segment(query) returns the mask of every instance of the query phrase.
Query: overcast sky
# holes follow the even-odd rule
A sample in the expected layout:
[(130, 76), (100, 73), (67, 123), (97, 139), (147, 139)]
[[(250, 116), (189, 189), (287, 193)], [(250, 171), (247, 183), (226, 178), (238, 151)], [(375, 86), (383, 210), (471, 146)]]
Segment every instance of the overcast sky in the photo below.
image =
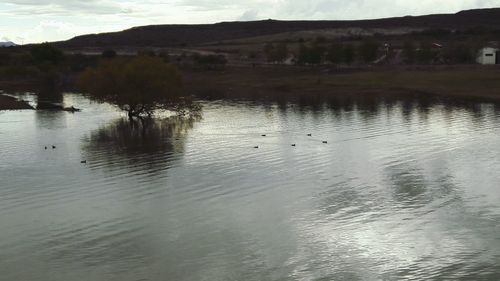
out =
[(19, 43), (23, 43), (63, 40), (82, 34), (116, 31), (140, 25), (180, 23), (213, 23), (223, 21), (269, 19), (319, 19), (336, 20), (374, 18), (435, 13), (452, 13), (466, 9), (493, 7), (500, 7), (500, 0), (359, 0), (0, 0), (0, 42), (9, 40)]

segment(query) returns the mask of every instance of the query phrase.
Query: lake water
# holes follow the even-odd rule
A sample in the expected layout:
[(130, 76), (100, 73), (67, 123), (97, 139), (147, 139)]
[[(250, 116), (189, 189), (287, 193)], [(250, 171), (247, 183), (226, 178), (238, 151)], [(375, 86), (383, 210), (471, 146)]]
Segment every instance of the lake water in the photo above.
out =
[(295, 103), (205, 101), (202, 120), (163, 120), (147, 124), (131, 123), (112, 106), (92, 103), (78, 95), (66, 94), (63, 103), (83, 108), (81, 113), (30, 111), (0, 112), (0, 280), (66, 281), (71, 280), (260, 280), (500, 280), (500, 107), (493, 104), (468, 102), (456, 103), (434, 100), (353, 99), (329, 100), (324, 103), (301, 100)]

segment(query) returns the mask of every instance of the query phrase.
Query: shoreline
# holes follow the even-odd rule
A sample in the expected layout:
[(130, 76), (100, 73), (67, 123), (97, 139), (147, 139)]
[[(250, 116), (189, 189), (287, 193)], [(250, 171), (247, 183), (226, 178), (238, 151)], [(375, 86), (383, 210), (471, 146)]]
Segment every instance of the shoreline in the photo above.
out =
[[(329, 66), (308, 67), (300, 66), (266, 65), (254, 67), (228, 66), (224, 69), (211, 71), (191, 69), (181, 69), (183, 76), (186, 93), (201, 99), (230, 99), (293, 101), (300, 99), (359, 98), (377, 96), (400, 98), (408, 97), (419, 98), (440, 97), (450, 99), (454, 98), (492, 102), (500, 102), (500, 67), (496, 66), (462, 65), (438, 66), (414, 66), (410, 67), (388, 66), (379, 66), (359, 68), (340, 68)], [(39, 92), (43, 87), (39, 80), (0, 80), (0, 88), (7, 93), (24, 92)], [(34, 109), (29, 104), (4, 95), (0, 94), (0, 110)]]
[(375, 96), (410, 97), (428, 97), (437, 96), (445, 98), (454, 98), (484, 100), (500, 102), (500, 67), (471, 66), (442, 66), (436, 67), (430, 66), (409, 68), (405, 67), (377, 67), (351, 70), (327, 67), (293, 67), (283, 66), (250, 68), (246, 67), (228, 67), (224, 70), (216, 71), (184, 71), (186, 90), (190, 93), (202, 98), (244, 98), (257, 99), (268, 98), (282, 100), (307, 97), (330, 98)]
[(0, 93), (0, 110), (34, 110), (34, 108), (26, 102), (24, 101), (19, 100), (14, 97), (8, 96), (4, 94)]

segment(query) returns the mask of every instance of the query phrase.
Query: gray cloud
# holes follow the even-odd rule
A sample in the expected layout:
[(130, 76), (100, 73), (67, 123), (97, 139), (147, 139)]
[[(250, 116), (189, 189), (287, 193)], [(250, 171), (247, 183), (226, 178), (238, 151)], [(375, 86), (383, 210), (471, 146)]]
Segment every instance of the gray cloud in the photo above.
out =
[(16, 14), (23, 15), (35, 14), (36, 15), (68, 15), (85, 13), (98, 15), (132, 13), (132, 9), (116, 1), (108, 0), (41, 0), (37, 1), (33, 0), (4, 0), (3, 3), (15, 5), (17, 7), (8, 12)]
[(25, 37), (27, 42), (37, 42), (51, 40), (63, 40), (80, 34), (110, 31), (116, 31), (140, 25), (178, 23), (211, 23), (223, 21), (267, 19), (267, 18), (291, 20), (295, 19), (310, 20), (326, 19), (333, 20), (360, 19), (436, 13), (451, 13), (466, 9), (493, 7), (500, 7), (500, 0), (423, 0), (265, 0), (0, 0), (0, 17), (2, 21), (2, 34), (11, 38)]
[[(295, 0), (271, 0), (267, 1), (253, 0), (179, 0), (178, 4), (191, 7), (196, 10), (211, 11), (215, 11), (223, 9), (230, 10), (238, 10), (240, 14), (249, 11), (258, 11), (258, 14), (280, 19), (355, 19), (410, 15), (417, 15), (433, 13), (445, 13), (456, 12), (463, 9), (481, 8), (488, 7), (496, 7), (500, 6), (500, 0), (440, 0), (438, 4), (433, 0), (421, 0), (417, 1), (409, 0), (303, 0), (299, 1)], [(240, 19), (236, 15), (235, 19)]]
[[(243, 19), (247, 20), (254, 19), (260, 14), (263, 18), (290, 19), (349, 19), (372, 18), (394, 16), (400, 16), (409, 14), (416, 15), (430, 13), (453, 12), (464, 9), (500, 6), (500, 0), (440, 0), (438, 6), (435, 0), (321, 0), (212, 0), (133, 0), (121, 1), (117, 0), (3, 0), (2, 3), (14, 4), (17, 8), (8, 12), (12, 14), (25, 15), (71, 15), (76, 14), (99, 15), (113, 15), (128, 14), (137, 17), (145, 17), (149, 14), (146, 10), (169, 9), (183, 10), (184, 13), (197, 12), (212, 13), (214, 17), (226, 13), (224, 18)], [(216, 17), (211, 22), (218, 21)]]
[(248, 10), (243, 13), (238, 19), (240, 21), (249, 21), (256, 20), (258, 17), (259, 11), (254, 9), (250, 10)]

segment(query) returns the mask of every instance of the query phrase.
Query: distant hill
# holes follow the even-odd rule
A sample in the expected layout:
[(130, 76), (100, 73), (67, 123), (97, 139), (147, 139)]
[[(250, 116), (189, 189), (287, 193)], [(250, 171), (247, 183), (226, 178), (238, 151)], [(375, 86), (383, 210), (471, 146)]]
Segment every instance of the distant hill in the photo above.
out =
[(17, 46), (16, 44), (10, 41), (5, 41), (7, 42), (0, 42), (0, 47), (12, 47)]
[(454, 14), (441, 14), (422, 16), (411, 16), (369, 20), (343, 21), (284, 21), (270, 20), (246, 22), (226, 22), (214, 24), (192, 25), (157, 25), (137, 27), (119, 32), (85, 35), (76, 37), (67, 41), (56, 43), (62, 47), (108, 47), (119, 46), (142, 47), (169, 47), (187, 45), (194, 45), (206, 43), (270, 35), (290, 32), (309, 31), (327, 29), (361, 28), (368, 29), (396, 29), (396, 28), (465, 30), (479, 27), (500, 30), (500, 7), (491, 9), (481, 9), (464, 11)]

